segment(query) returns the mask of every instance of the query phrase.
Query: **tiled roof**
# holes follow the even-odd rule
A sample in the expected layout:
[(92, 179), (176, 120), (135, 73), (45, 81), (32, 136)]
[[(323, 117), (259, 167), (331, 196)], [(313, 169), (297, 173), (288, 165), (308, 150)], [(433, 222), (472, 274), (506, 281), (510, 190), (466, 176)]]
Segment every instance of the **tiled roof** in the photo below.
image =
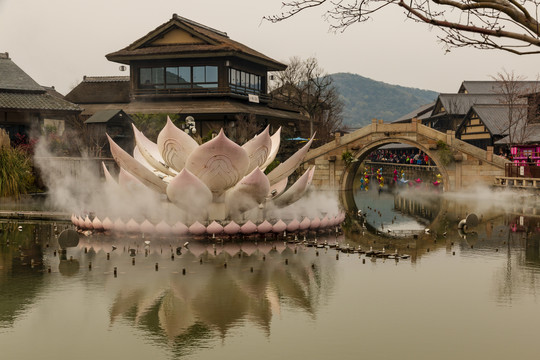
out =
[(125, 104), (120, 103), (110, 104), (85, 104), (83, 115), (90, 115), (102, 110), (116, 110), (121, 109), (128, 114), (158, 114), (163, 113), (192, 115), (196, 117), (198, 114), (202, 115), (217, 114), (222, 115), (226, 114), (249, 113), (273, 118), (297, 120), (309, 120), (305, 117), (297, 112), (275, 109), (266, 106), (261, 104), (247, 103), (229, 99), (219, 100), (213, 100), (206, 99), (202, 100), (161, 101), (152, 102), (135, 101)]
[(106, 123), (123, 110), (117, 109), (108, 109), (106, 110), (102, 110), (97, 112), (85, 121), (86, 124), (91, 123)]
[(83, 110), (77, 105), (47, 93), (10, 92), (4, 92), (0, 91), (0, 109), (27, 110), (45, 110), (66, 111), (79, 112)]
[[(439, 101), (445, 109), (447, 114), (452, 115), (465, 115), (473, 105), (480, 104), (500, 104), (502, 99), (500, 95), (492, 94), (440, 94), (437, 101)], [(434, 111), (438, 108), (436, 105)]]
[(419, 120), (424, 119), (429, 117), (433, 108), (435, 104), (435, 102), (434, 102), (427, 104), (423, 105), (418, 108), (407, 114), (402, 116), (393, 122), (395, 123), (404, 122), (409, 122), (414, 118), (421, 119)]
[(86, 76), (81, 83), (80, 83), (65, 96), (66, 100), (79, 104), (92, 103), (127, 103), (130, 99), (130, 85), (129, 76), (114, 76), (110, 77), (104, 76), (99, 76), (92, 77)]
[[(501, 81), (466, 81), (468, 80), (462, 82), (459, 91), (461, 93), (467, 92), (469, 94), (501, 94), (504, 92), (503, 89), (505, 82)], [(515, 85), (518, 92), (526, 93), (530, 92), (530, 89), (533, 93), (539, 91), (540, 87), (540, 81), (521, 81), (518, 80), (514, 81), (510, 81), (506, 83), (513, 87)]]
[(84, 76), (83, 80), (84, 82), (101, 83), (106, 82), (104, 83), (113, 82), (129, 82), (130, 80), (130, 76)]
[[(268, 70), (284, 70), (287, 66), (251, 48), (229, 38), (226, 33), (216, 30), (179, 16), (174, 14), (171, 20), (161, 25), (125, 48), (115, 52), (106, 55), (107, 60), (128, 64), (132, 60), (140, 59), (163, 58), (183, 58), (207, 54), (209, 56), (234, 56), (247, 58), (255, 62), (261, 63), (268, 67)], [(162, 34), (174, 28), (181, 28), (193, 34), (193, 36), (207, 40), (203, 43), (179, 44), (175, 44), (156, 46), (147, 46), (151, 41)]]
[[(540, 143), (540, 124), (529, 124), (526, 129), (522, 141), (520, 138), (520, 143), (523, 143), (536, 144)], [(510, 142), (510, 136), (507, 136), (495, 142), (495, 144), (501, 145), (504, 144), (509, 144)], [(520, 129), (516, 129), (517, 132), (521, 131)]]
[(0, 55), (0, 90), (26, 91), (39, 92), (45, 92), (45, 89), (36, 82), (10, 59), (6, 52)]
[[(510, 124), (518, 124), (520, 117), (525, 119), (527, 115), (527, 106), (521, 106), (516, 108), (510, 114), (510, 107), (506, 105), (474, 105), (470, 110), (475, 112), (484, 124), (493, 135), (508, 135), (508, 128)], [(513, 120), (509, 120), (512, 115)]]

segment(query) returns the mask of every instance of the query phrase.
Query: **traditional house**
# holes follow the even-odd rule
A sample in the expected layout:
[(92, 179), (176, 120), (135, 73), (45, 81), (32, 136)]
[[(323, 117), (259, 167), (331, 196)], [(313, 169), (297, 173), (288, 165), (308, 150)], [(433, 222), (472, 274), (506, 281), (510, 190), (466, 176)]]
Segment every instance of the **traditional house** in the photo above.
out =
[(62, 135), (67, 123), (75, 121), (81, 110), (79, 106), (66, 100), (52, 88), (46, 88), (41, 86), (12, 61), (8, 53), (0, 53), (0, 127), (8, 133), (12, 143), (24, 141), (34, 132), (39, 133), (44, 130)]
[(84, 122), (86, 126), (86, 132), (90, 149), (89, 149), (94, 155), (102, 157), (113, 157), (110, 153), (108, 145), (107, 134), (122, 148), (126, 151), (130, 152), (133, 150), (134, 144), (131, 125), (133, 121), (130, 116), (126, 114), (123, 110), (116, 109), (98, 111)]
[[(510, 138), (520, 142), (524, 140), (526, 136), (522, 125), (525, 121), (527, 106), (523, 105), (512, 107), (504, 104), (486, 105), (477, 104), (472, 106), (466, 115), (456, 131), (456, 137), (469, 143), (485, 150), (489, 146), (496, 146), (498, 141), (510, 135)], [(499, 153), (497, 148), (494, 153)]]
[(431, 127), (439, 131), (445, 132), (448, 130), (456, 131), (457, 129), (472, 106), (478, 104), (498, 104), (499, 102), (498, 96), (494, 94), (471, 94), (459, 93), (457, 94), (440, 94), (437, 99), (433, 108), (431, 115), (427, 118), (423, 120), (424, 125)]
[(274, 132), (280, 125), (288, 136), (308, 136), (309, 120), (298, 112), (274, 102), (267, 92), (269, 79), (268, 72), (285, 70), (286, 65), (231, 39), (225, 33), (174, 14), (171, 19), (123, 49), (106, 55), (108, 60), (129, 66), (130, 77), (87, 77), (65, 98), (84, 105), (83, 116), (89, 117), (99, 111), (113, 109), (121, 109), (132, 117), (142, 114), (162, 114), (177, 115), (183, 122), (188, 115), (195, 119), (197, 133), (203, 136), (223, 128), (230, 137), (241, 143), (269, 124)]

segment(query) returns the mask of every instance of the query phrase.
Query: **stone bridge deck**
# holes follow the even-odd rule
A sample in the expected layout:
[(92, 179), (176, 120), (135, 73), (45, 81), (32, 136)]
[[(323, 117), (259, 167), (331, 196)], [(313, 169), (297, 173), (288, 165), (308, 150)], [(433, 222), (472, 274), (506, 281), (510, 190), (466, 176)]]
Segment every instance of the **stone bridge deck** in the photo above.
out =
[[(354, 176), (363, 160), (373, 151), (382, 146), (392, 143), (401, 143), (413, 146), (425, 153), (435, 162), (443, 179), (443, 187), (446, 192), (479, 185), (492, 186), (497, 176), (503, 176), (505, 164), (509, 161), (493, 154), (493, 147), (483, 150), (456, 138), (454, 130), (443, 133), (423, 125), (414, 118), (411, 123), (396, 123), (386, 124), (380, 120), (373, 120), (372, 124), (341, 137), (337, 136), (334, 140), (318, 148), (313, 149), (308, 152), (304, 160), (304, 169), (315, 164), (316, 168), (313, 183), (316, 188), (328, 190), (352, 190)], [(355, 160), (347, 164), (343, 158), (343, 153), (350, 153)]]

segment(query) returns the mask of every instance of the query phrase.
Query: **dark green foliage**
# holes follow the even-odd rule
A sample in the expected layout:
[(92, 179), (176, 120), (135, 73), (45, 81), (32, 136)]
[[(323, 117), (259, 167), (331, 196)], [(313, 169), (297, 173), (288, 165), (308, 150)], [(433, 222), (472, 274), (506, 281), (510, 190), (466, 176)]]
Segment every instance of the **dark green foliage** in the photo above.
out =
[(383, 119), (386, 123), (391, 122), (412, 111), (421, 106), (435, 101), (439, 93), (431, 91), (392, 85), (377, 81), (354, 74), (348, 73), (337, 73), (331, 75), (334, 85), (340, 94), (340, 98), (344, 104), (343, 115), (343, 124), (356, 128), (362, 127), (371, 124), (372, 118)]
[(342, 153), (342, 159), (348, 166), (354, 159), (354, 158), (351, 152), (347, 150)]
[(171, 119), (171, 120), (176, 126), (180, 128), (181, 126), (180, 116), (177, 114), (169, 115), (171, 114), (132, 114), (131, 116), (137, 129), (143, 133), (147, 138), (156, 143), (160, 131), (161, 131), (165, 125), (167, 120), (168, 115)]
[(444, 142), (444, 141), (440, 140), (437, 143), (437, 151), (438, 149), (440, 160), (441, 158), (442, 165), (449, 165), (454, 160), (452, 152), (448, 145)]
[(0, 150), (0, 197), (16, 196), (18, 199), (19, 195), (26, 193), (32, 186), (34, 179), (32, 171), (30, 156), (23, 151), (17, 148), (3, 147)]

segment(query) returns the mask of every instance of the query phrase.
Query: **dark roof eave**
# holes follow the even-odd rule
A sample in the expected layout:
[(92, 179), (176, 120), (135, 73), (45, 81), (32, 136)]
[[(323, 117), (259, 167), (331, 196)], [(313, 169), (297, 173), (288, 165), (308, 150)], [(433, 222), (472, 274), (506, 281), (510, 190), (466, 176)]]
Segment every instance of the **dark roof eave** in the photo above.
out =
[(106, 55), (107, 60), (128, 65), (133, 61), (148, 60), (152, 60), (181, 59), (215, 57), (234, 57), (250, 61), (267, 67), (269, 71), (284, 71), (288, 66), (277, 61), (273, 62), (250, 55), (233, 51), (222, 51), (210, 52), (204, 51), (206, 52), (195, 52), (173, 53), (162, 54), (128, 55), (129, 54), (121, 55), (116, 55), (116, 53), (111, 53)]

